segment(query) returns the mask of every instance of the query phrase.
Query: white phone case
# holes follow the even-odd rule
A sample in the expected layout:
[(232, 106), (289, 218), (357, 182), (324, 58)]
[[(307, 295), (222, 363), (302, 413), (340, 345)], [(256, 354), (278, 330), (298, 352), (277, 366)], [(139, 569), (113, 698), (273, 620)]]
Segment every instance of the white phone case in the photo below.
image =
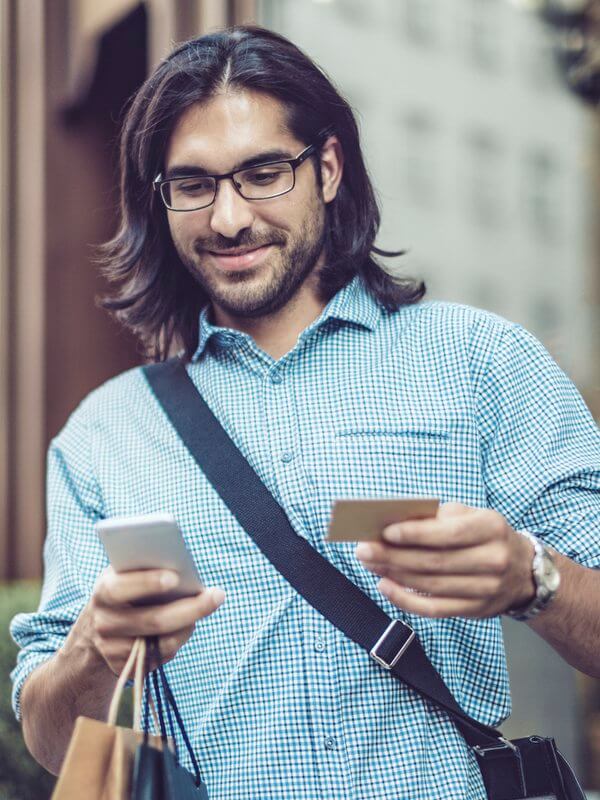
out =
[(154, 513), (145, 515), (112, 518), (100, 521), (95, 526), (97, 534), (103, 543), (110, 562), (116, 572), (120, 572), (149, 569), (169, 569), (179, 573), (180, 583), (170, 592), (147, 598), (143, 604), (163, 602), (197, 594), (204, 588), (194, 561), (186, 546), (180, 529), (174, 517), (167, 513)]

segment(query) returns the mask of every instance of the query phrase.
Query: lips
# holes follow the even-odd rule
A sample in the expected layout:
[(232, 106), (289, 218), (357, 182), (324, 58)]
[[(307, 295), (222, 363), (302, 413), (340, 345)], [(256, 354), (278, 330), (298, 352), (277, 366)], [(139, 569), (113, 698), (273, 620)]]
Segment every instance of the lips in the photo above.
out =
[(254, 249), (248, 249), (231, 253), (208, 251), (219, 267), (226, 271), (230, 271), (239, 270), (252, 267), (257, 265), (265, 258), (272, 248), (272, 245), (268, 244)]

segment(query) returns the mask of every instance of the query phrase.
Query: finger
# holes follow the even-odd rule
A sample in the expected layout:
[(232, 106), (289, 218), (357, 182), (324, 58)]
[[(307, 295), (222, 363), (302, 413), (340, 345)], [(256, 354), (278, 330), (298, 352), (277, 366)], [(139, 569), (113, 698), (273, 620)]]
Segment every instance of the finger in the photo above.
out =
[(195, 629), (195, 625), (191, 625), (169, 635), (159, 637), (158, 642), (159, 650), (161, 657), (161, 663), (165, 663), (171, 660), (188, 640), (190, 639)]
[(356, 555), (366, 568), (376, 572), (386, 566), (393, 570), (405, 571), (409, 573), (448, 575), (503, 575), (508, 565), (508, 552), (502, 543), (491, 542), (471, 547), (450, 549), (402, 547), (377, 543), (357, 546)]
[(223, 591), (215, 588), (205, 590), (194, 597), (177, 600), (160, 605), (141, 607), (131, 607), (116, 609), (107, 608), (99, 610), (96, 616), (96, 629), (99, 634), (106, 637), (113, 636), (154, 636), (171, 635), (176, 631), (191, 625), (214, 612), (223, 602), (225, 595)]
[(497, 539), (506, 539), (508, 527), (501, 515), (487, 511), (476, 512), (439, 519), (412, 521), (394, 524), (385, 528), (382, 533), (385, 541), (400, 546), (410, 546), (448, 549), (474, 546)]
[(501, 589), (501, 583), (498, 578), (488, 577), (459, 575), (451, 576), (437, 576), (400, 573), (388, 570), (376, 573), (403, 587), (419, 592), (436, 597), (463, 599), (486, 600), (496, 597)]
[(178, 586), (179, 578), (177, 573), (171, 570), (143, 570), (118, 573), (109, 567), (104, 573), (96, 586), (94, 594), (97, 603), (112, 606), (126, 605), (156, 595), (166, 594)]
[(130, 637), (124, 637), (120, 638), (113, 638), (106, 640), (101, 640), (97, 643), (99, 651), (113, 673), (117, 675), (120, 675), (130, 655), (135, 639)]
[(479, 618), (493, 615), (493, 613), (488, 613), (485, 604), (479, 600), (429, 597), (422, 596), (408, 591), (392, 581), (384, 578), (378, 584), (379, 591), (397, 607), (409, 613), (421, 616), (434, 618), (463, 617)]
[(456, 516), (461, 516), (470, 512), (473, 512), (477, 510), (468, 506), (455, 502), (447, 502), (439, 506), (437, 513), (437, 518), (444, 518)]

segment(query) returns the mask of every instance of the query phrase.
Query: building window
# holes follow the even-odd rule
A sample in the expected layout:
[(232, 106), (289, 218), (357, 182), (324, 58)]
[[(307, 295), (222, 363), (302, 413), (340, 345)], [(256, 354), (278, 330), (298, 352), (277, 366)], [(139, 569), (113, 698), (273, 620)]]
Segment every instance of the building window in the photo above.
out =
[(546, 91), (558, 85), (559, 72), (557, 62), (553, 50), (552, 43), (549, 38), (540, 36), (530, 47), (524, 48), (520, 55), (523, 69), (522, 73), (532, 87), (536, 89)]
[(439, 8), (436, 8), (434, 0), (403, 0), (401, 8), (402, 17), (402, 21), (406, 37), (413, 43), (418, 45), (429, 46), (434, 45), (437, 40), (436, 23), (439, 17)]
[(525, 217), (532, 233), (543, 240), (554, 242), (559, 234), (560, 222), (559, 204), (561, 195), (560, 176), (560, 166), (555, 155), (546, 147), (531, 148), (525, 155), (523, 172), (524, 180), (523, 194)]
[(360, 0), (339, 0), (335, 5), (340, 16), (352, 25), (357, 25), (366, 26), (372, 21), (373, 15), (368, 4)]
[(472, 64), (479, 69), (488, 72), (497, 72), (501, 66), (502, 54), (502, 42), (501, 9), (499, 0), (468, 0), (466, 7), (466, 17), (464, 21), (464, 38), (467, 57)]
[(465, 182), (467, 208), (469, 216), (477, 226), (484, 228), (497, 228), (502, 225), (504, 216), (503, 200), (505, 193), (504, 149), (501, 141), (495, 131), (486, 129), (477, 129), (468, 133), (466, 139), (466, 167), (460, 180)]
[(407, 201), (418, 206), (431, 207), (437, 200), (438, 193), (437, 189), (440, 178), (439, 169), (439, 143), (438, 129), (435, 119), (426, 110), (416, 109), (406, 113), (401, 120), (401, 136), (400, 149), (403, 154), (403, 166), (401, 176), (403, 194), (407, 197)]

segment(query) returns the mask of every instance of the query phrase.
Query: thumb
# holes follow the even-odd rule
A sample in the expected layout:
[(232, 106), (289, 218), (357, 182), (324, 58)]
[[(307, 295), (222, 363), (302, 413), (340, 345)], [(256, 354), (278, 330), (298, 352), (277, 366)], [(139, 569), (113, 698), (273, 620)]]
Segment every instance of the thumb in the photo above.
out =
[(454, 517), (463, 515), (471, 512), (475, 510), (463, 504), (455, 502), (448, 502), (441, 505), (438, 510), (437, 517), (442, 518)]

